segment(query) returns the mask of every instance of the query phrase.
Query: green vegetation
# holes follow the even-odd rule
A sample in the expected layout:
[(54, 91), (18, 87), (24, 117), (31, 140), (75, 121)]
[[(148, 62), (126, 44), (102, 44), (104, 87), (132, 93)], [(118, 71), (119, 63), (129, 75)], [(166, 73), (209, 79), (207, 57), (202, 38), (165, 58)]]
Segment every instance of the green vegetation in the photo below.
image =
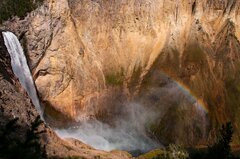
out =
[(46, 131), (38, 131), (38, 127), (44, 122), (40, 119), (40, 116), (38, 116), (35, 121), (31, 124), (31, 127), (23, 137), (19, 137), (20, 134), (16, 133), (18, 132), (19, 125), (17, 124), (18, 118), (12, 120), (8, 123), (4, 127), (0, 128), (0, 142), (1, 140), (0, 147), (0, 158), (12, 158), (35, 159), (39, 159), (43, 158), (44, 154), (41, 149), (41, 146), (39, 142), (39, 135), (45, 132)]
[(119, 86), (123, 84), (124, 80), (124, 71), (122, 68), (121, 71), (117, 73), (113, 73), (107, 74), (105, 76), (106, 84), (112, 86)]
[(131, 79), (129, 83), (129, 88), (131, 92), (134, 92), (139, 83), (141, 74), (142, 72), (142, 68), (140, 67), (135, 67), (133, 72), (132, 75)]
[(139, 159), (143, 159), (141, 158), (146, 159), (152, 159), (156, 157), (165, 153), (165, 150), (163, 149), (155, 149), (157, 150), (153, 150), (147, 153), (140, 156), (139, 155)]
[(234, 156), (233, 151), (232, 153), (230, 144), (232, 140), (233, 130), (232, 124), (230, 123), (226, 123), (226, 124), (222, 126), (219, 132), (216, 143), (210, 146), (205, 148), (195, 149), (196, 148), (186, 150), (180, 146), (174, 145), (170, 145), (166, 148), (158, 149), (151, 151), (145, 154), (138, 157), (138, 159), (240, 159), (239, 157)]
[(26, 14), (26, 13), (31, 11), (35, 9), (41, 4), (43, 3), (43, 0), (1, 0), (0, 3), (0, 23), (1, 23), (5, 20), (7, 20), (12, 17), (14, 16), (18, 16), (18, 17), (22, 18), (27, 15)]
[(138, 158), (141, 159), (185, 159), (189, 158), (189, 155), (187, 151), (185, 150), (180, 146), (174, 145), (172, 144), (167, 147), (168, 148), (157, 149), (143, 155)]
[(216, 143), (204, 150), (192, 150), (190, 153), (190, 158), (195, 159), (239, 159), (239, 157), (234, 156), (231, 150), (230, 144), (232, 140), (233, 130), (232, 124), (230, 123), (226, 123), (228, 124), (223, 125), (219, 132), (219, 134)]
[(231, 123), (227, 123), (225, 126), (224, 124), (220, 130), (220, 133), (217, 141), (213, 146), (209, 147), (208, 153), (208, 157), (211, 158), (226, 159), (230, 159), (234, 158), (232, 154), (230, 144), (232, 140), (233, 130), (232, 124)]
[(188, 152), (181, 147), (182, 146), (173, 145), (169, 145), (164, 151), (164, 153), (157, 155), (158, 156), (151, 158), (154, 159), (188, 159), (189, 157), (189, 156)]

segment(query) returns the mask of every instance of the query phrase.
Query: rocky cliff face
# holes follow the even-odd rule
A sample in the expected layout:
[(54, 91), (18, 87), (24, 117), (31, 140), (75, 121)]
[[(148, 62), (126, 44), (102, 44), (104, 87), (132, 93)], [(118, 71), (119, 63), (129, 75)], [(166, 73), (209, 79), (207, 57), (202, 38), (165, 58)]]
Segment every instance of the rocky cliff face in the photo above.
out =
[(74, 139), (60, 139), (52, 129), (43, 122), (36, 122), (39, 116), (30, 99), (20, 84), (20, 83), (15, 77), (12, 71), (10, 61), (10, 57), (4, 44), (2, 34), (0, 31), (0, 60), (1, 64), (0, 75), (0, 84), (1, 88), (0, 93), (0, 136), (1, 140), (0, 147), (1, 150), (0, 155), (1, 158), (68, 158), (76, 157), (79, 158), (99, 158), (97, 157), (106, 158), (129, 158), (131, 157), (128, 153), (119, 151), (112, 152), (110, 153), (98, 150), (96, 150), (89, 146), (81, 142)]
[[(22, 37), (22, 41), (25, 45), (30, 64), (32, 68), (36, 84), (41, 98), (46, 107), (46, 111), (49, 121), (54, 117), (53, 121), (66, 119), (77, 120), (82, 120), (96, 115), (101, 109), (123, 101), (140, 98), (145, 100), (145, 105), (150, 106), (146, 94), (151, 94), (152, 88), (165, 87), (158, 82), (162, 79), (155, 74), (163, 73), (186, 86), (209, 110), (207, 132), (206, 136), (198, 136), (196, 141), (191, 140), (188, 142), (188, 136), (186, 130), (194, 118), (193, 114), (184, 115), (185, 120), (178, 130), (184, 135), (180, 137), (180, 141), (186, 144), (200, 144), (202, 138), (211, 140), (215, 134), (215, 130), (220, 124), (230, 120), (234, 123), (236, 135), (234, 141), (239, 142), (239, 116), (240, 102), (238, 98), (240, 93), (239, 86), (240, 80), (238, 76), (239, 70), (240, 26), (240, 2), (236, 0), (148, 0), (110, 1), (98, 0), (94, 1), (82, 0), (46, 0), (43, 5), (31, 13), (23, 20), (16, 19), (3, 23), (2, 27), (15, 31)], [(172, 107), (164, 116), (163, 120), (159, 120), (162, 130), (155, 130), (159, 137), (159, 141), (172, 142), (177, 132), (166, 126), (170, 118), (177, 121), (181, 117), (180, 113), (171, 114)], [(163, 134), (169, 131), (173, 132), (169, 140)], [(160, 102), (156, 98), (156, 103)]]

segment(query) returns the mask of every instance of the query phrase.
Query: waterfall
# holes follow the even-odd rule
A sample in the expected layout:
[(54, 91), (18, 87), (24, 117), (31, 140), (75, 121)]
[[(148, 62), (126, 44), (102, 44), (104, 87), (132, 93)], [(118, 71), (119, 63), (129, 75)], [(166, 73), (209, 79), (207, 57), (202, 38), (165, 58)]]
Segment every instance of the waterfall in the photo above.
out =
[(32, 77), (32, 75), (28, 66), (27, 61), (22, 48), (18, 39), (12, 32), (3, 32), (4, 42), (10, 55), (11, 59), (11, 64), (13, 71), (15, 75), (19, 80), (24, 89), (26, 90), (32, 101), (32, 102), (36, 108), (42, 119), (43, 114), (41, 109), (40, 104), (35, 87)]

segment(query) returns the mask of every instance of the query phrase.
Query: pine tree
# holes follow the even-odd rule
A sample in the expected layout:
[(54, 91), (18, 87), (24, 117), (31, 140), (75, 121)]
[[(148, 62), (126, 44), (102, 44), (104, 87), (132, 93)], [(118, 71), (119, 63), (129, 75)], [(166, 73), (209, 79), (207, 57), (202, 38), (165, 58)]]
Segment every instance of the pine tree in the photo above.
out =
[(232, 140), (233, 131), (233, 127), (231, 123), (229, 121), (227, 124), (223, 125), (220, 131), (217, 141), (213, 146), (209, 147), (209, 149), (208, 153), (207, 158), (212, 159), (229, 159), (233, 158), (233, 156), (231, 152), (231, 149), (230, 144)]

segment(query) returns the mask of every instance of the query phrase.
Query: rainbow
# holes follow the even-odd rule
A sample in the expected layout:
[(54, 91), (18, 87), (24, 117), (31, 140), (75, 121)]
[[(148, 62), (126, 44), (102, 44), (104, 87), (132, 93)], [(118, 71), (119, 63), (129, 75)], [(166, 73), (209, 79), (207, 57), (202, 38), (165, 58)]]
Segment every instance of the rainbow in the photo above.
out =
[(195, 100), (195, 103), (203, 109), (205, 113), (209, 113), (209, 109), (207, 105), (204, 103), (203, 99), (199, 98), (195, 95), (194, 94), (187, 86), (180, 81), (177, 80), (173, 78), (167, 74), (161, 71), (162, 75), (163, 74), (167, 77), (171, 79), (180, 89), (180, 90), (190, 97), (191, 97), (194, 102)]
[(201, 107), (207, 114), (209, 111), (207, 104), (206, 106), (205, 104), (203, 100), (204, 99), (201, 99), (194, 95), (194, 93), (186, 86), (181, 82), (179, 82), (175, 80), (174, 81), (183, 92), (193, 98), (200, 107), (201, 105)]

